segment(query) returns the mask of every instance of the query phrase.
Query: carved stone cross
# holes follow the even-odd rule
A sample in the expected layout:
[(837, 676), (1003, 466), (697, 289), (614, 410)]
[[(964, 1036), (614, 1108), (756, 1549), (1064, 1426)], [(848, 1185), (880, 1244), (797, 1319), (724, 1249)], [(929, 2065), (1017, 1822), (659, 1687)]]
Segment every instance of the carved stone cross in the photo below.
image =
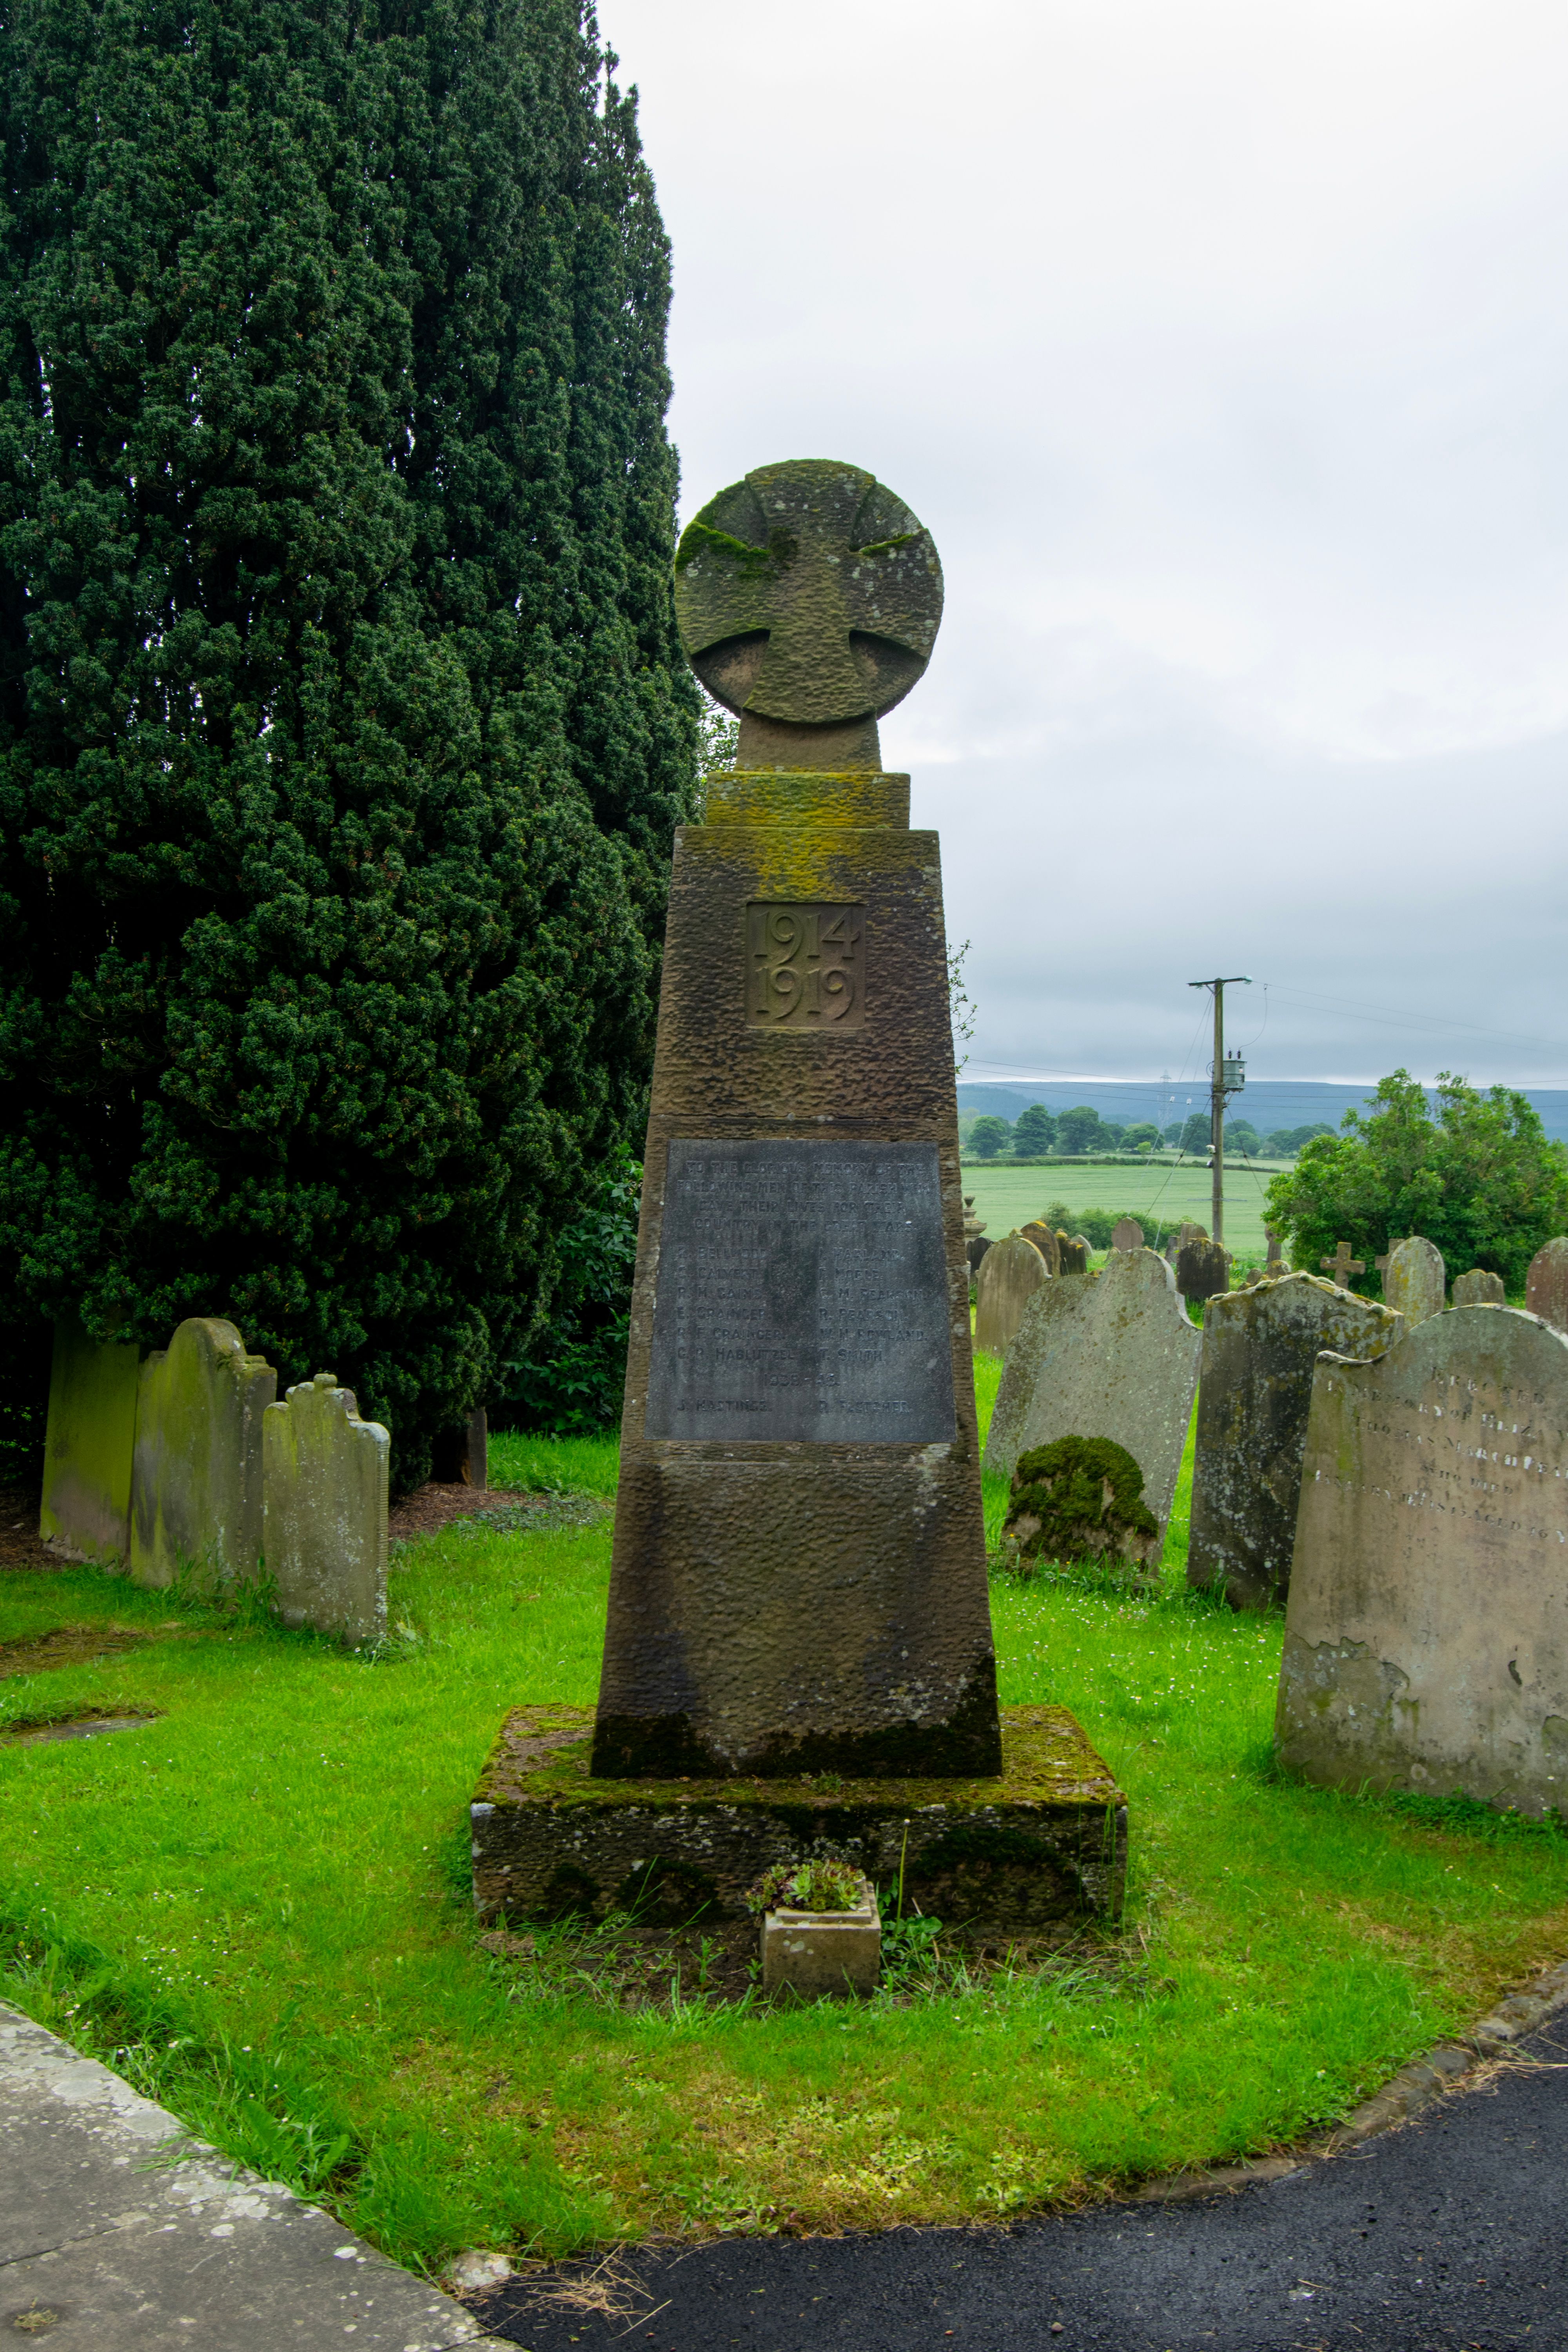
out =
[(1349, 1244), (1342, 1239), (1338, 1242), (1334, 1256), (1323, 1255), (1319, 1262), (1324, 1269), (1330, 1271), (1340, 1286), (1348, 1288), (1350, 1276), (1365, 1271), (1365, 1262), (1353, 1259), (1351, 1255)]
[(868, 471), (835, 461), (795, 461), (757, 469), (711, 500), (684, 530), (676, 558), (676, 604), (682, 642), (691, 667), (711, 695), (742, 719), (736, 765), (819, 769), (879, 767), (876, 719), (904, 698), (926, 669), (941, 618), (943, 582), (933, 541), (910, 510)]

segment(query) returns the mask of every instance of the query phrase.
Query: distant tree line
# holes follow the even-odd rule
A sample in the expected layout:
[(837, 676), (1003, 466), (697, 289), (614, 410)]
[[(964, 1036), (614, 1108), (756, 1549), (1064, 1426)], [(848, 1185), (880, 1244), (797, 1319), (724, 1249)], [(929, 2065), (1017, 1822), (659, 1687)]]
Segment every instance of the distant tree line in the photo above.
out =
[[(1027, 1108), (1013, 1124), (993, 1113), (960, 1119), (963, 1148), (982, 1158), (1080, 1157), (1111, 1153), (1153, 1153), (1164, 1147), (1194, 1156), (1208, 1151), (1211, 1137), (1209, 1115), (1197, 1112), (1162, 1129), (1152, 1122), (1124, 1124), (1105, 1119), (1089, 1106), (1079, 1106), (1057, 1114), (1039, 1103)], [(1247, 1157), (1291, 1159), (1313, 1138), (1332, 1134), (1332, 1129), (1320, 1122), (1262, 1135), (1250, 1121), (1239, 1118), (1226, 1121), (1226, 1150)]]

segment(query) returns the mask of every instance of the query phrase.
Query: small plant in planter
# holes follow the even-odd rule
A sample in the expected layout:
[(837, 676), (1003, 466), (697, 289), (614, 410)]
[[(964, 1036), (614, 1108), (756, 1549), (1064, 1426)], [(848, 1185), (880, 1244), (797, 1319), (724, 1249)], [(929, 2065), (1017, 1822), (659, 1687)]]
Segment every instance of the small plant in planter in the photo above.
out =
[(860, 1871), (846, 1862), (821, 1858), (773, 1866), (748, 1893), (747, 1902), (760, 1915), (763, 1991), (773, 1993), (790, 1990), (805, 1998), (870, 1993), (879, 1969), (881, 1930), (875, 1890)]

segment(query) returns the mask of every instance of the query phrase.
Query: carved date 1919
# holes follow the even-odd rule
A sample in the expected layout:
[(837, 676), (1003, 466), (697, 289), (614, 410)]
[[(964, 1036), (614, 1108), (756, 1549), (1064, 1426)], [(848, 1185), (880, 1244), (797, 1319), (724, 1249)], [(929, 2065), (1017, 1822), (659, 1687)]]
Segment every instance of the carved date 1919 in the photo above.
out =
[(774, 903), (752, 903), (748, 908), (748, 1021), (752, 1026), (858, 1029), (864, 1019), (864, 975), (862, 966), (862, 908), (858, 905)]

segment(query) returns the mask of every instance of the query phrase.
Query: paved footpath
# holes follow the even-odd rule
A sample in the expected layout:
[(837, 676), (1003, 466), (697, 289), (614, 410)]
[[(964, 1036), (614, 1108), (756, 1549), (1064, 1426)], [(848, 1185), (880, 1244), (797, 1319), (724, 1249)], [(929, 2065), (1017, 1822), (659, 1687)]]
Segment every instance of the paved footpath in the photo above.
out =
[(174, 2117), (11, 2008), (0, 2003), (0, 2343), (47, 2342), (55, 2352), (165, 2352), (177, 2346), (207, 2352), (437, 2352), (491, 2340), (468, 2312), (356, 2240), (328, 2215), (205, 2150), (180, 2158), (192, 2141)]
[(489, 2300), (486, 2315), (494, 2333), (531, 2352), (601, 2352), (614, 2341), (626, 2352), (1563, 2352), (1568, 2346), (1568, 2028), (1560, 2022), (1530, 2037), (1496, 2077), (1439, 2101), (1411, 2124), (1270, 2183), (1184, 2203), (1120, 2205), (995, 2231), (907, 2231), (842, 2240), (729, 2240), (697, 2250), (632, 2257), (644, 2298), (613, 2320), (541, 2309), (527, 2282), (516, 2281)]

